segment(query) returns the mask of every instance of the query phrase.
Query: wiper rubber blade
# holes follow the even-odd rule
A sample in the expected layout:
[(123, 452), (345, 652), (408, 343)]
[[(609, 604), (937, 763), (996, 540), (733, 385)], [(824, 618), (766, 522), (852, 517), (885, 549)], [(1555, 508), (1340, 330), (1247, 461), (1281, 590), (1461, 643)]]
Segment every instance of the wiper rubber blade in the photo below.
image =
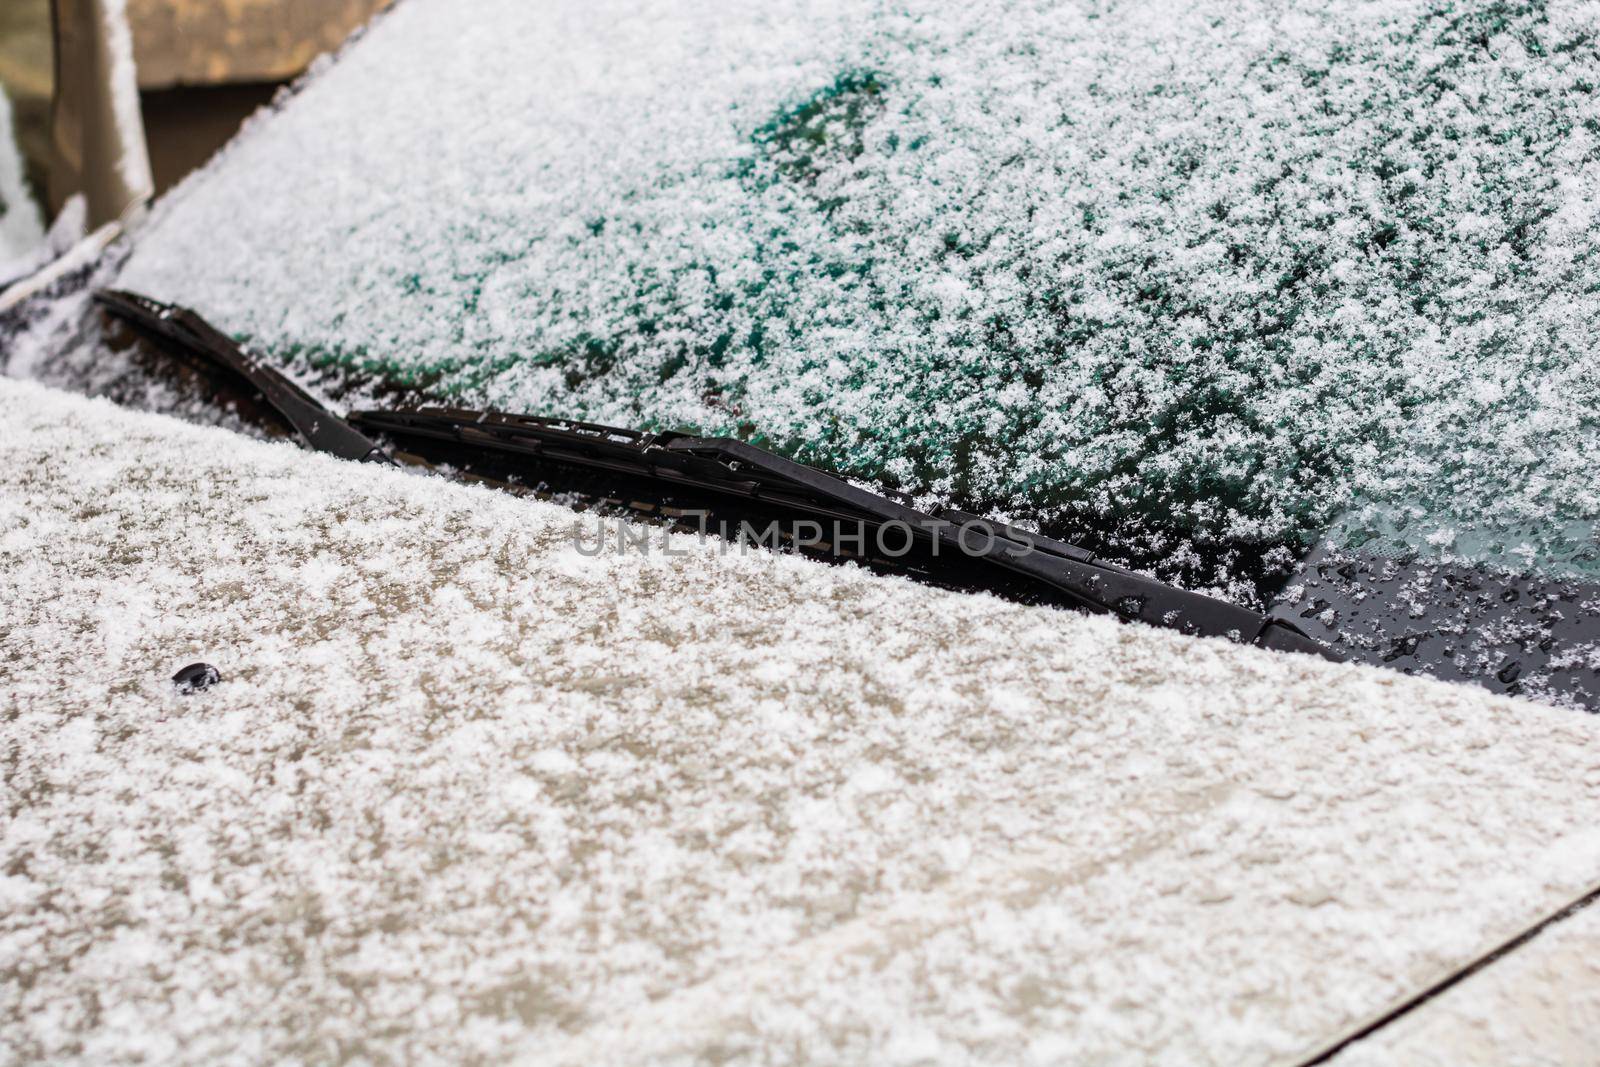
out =
[(94, 294), (95, 301), (110, 313), (141, 330), (173, 344), (245, 380), (289, 423), (310, 448), (346, 459), (388, 463), (394, 462), (381, 447), (327, 408), (280, 371), (259, 360), (190, 309), (124, 291), (102, 289)]

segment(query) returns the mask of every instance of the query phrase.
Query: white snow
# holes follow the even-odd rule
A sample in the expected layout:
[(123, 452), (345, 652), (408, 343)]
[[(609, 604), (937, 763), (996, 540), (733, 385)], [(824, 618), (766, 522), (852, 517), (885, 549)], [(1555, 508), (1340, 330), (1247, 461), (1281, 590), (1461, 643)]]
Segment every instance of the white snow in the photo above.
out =
[(1545, 928), (1538, 936), (1369, 1037), (1350, 1046), (1331, 1061), (1333, 1067), (1381, 1067), (1399, 1062), (1414, 1067), (1460, 1067), (1464, 1064), (1539, 1067), (1585, 1063), (1594, 1059), (1595, 1035), (1600, 1032), (1600, 908), (1591, 905)]
[(22, 266), (13, 269), (13, 264), (25, 265), (31, 252), (42, 242), (44, 235), (40, 213), (25, 185), (23, 161), (15, 139), (11, 106), (4, 88), (0, 86), (0, 289), (22, 273)]
[(125, 209), (124, 219), (141, 209), (153, 193), (153, 181), (145, 138), (132, 33), (126, 10), (126, 0), (96, 0), (109, 66), (103, 73), (111, 95), (112, 117), (117, 129), (120, 153), (115, 163), (122, 187), (135, 198)]
[[(1600, 881), (1600, 721), (1437, 683), (948, 592), (781, 555), (726, 555), (681, 538), (682, 555), (579, 557), (571, 540), (583, 517), (553, 505), (313, 455), (0, 378), (0, 803), (0, 1045), (16, 1058), (64, 1063), (328, 1060), (593, 1063), (930, 1062), (1264, 1063), (1292, 1059), (1453, 969)], [(202, 695), (175, 696), (167, 677), (196, 659), (216, 664), (226, 681)]]
[(192, 305), (277, 355), (402, 377), (508, 408), (751, 435), (845, 473), (1036, 518), (1124, 525), (1128, 537), (1186, 531), (1255, 542), (1314, 535), (1336, 521), (1429, 552), (1426, 531), (1455, 528), (1457, 553), (1519, 566), (1524, 543), (1540, 568), (1595, 573), (1596, 332), (1600, 332), (1600, 96), (1600, 7), (1568, 0), (1536, 4), (1226, 0), (1129, 4), (1018, 0), (724, 4), (646, 0), (481, 0), (467, 18), (452, 0), (408, 0), (169, 201), (129, 263), (123, 284)]

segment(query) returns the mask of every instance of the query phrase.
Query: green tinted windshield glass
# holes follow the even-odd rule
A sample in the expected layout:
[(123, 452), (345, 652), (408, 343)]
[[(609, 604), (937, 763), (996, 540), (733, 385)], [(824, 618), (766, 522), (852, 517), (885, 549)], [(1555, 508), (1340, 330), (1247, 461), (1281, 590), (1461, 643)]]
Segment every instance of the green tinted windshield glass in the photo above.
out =
[(1011, 3), (739, 6), (486, 2), (467, 26), (449, 0), (409, 0), (158, 211), (118, 284), (189, 305), (272, 354), (507, 409), (738, 436), (866, 480), (1025, 520), (1103, 530), (1178, 564), (1217, 543), (1299, 548), (1326, 530), (1342, 541), (1595, 575), (1600, 489), (1591, 467), (1600, 442), (1600, 225), (1600, 27), (1595, 10), (1545, 3)]

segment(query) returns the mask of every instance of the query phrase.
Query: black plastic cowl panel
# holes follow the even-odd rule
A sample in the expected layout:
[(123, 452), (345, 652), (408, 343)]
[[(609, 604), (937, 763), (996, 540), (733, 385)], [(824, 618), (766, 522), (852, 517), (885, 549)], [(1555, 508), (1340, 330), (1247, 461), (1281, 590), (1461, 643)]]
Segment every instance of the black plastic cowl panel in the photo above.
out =
[(1351, 659), (1405, 672), (1476, 684), (1502, 694), (1521, 695), (1600, 711), (1600, 587), (1574, 580), (1521, 575), (1468, 564), (1378, 557), (1323, 546), (1307, 558), (1271, 608), (1271, 614), (1327, 642)]

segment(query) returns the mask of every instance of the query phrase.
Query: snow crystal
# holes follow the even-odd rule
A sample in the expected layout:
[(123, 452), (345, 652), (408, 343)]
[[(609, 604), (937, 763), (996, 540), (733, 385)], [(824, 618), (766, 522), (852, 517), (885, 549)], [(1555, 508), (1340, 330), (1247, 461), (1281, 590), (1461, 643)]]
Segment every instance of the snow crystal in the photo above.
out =
[(1520, 5), (1436, 0), (1105, 4), (1058, 0), (839, 4), (485, 0), (466, 15), (450, 0), (408, 0), (169, 201), (128, 265), (124, 285), (190, 304), (285, 360), (322, 361), (509, 408), (745, 436), (848, 474), (1048, 523), (1113, 528), (1171, 554), (1173, 532), (1208, 542), (1293, 543), (1333, 525), (1352, 544), (1374, 536), (1427, 552), (1426, 530), (1452, 526), (1475, 558), (1518, 564), (1510, 548), (1528, 542), (1541, 568), (1599, 573), (1594, 534), (1600, 499), (1590, 460), (1597, 447), (1600, 201), (1600, 8), (1561, 0)]
[[(1575, 898), (1600, 872), (1598, 719), (1453, 686), (945, 591), (775, 553), (729, 554), (682, 536), (678, 553), (575, 555), (580, 516), (550, 504), (325, 457), (0, 378), (0, 749), (6, 753), (0, 863), (0, 1044), (18, 1058), (63, 1063), (333, 1060), (580, 1063), (677, 1062), (1262, 1062), (1293, 1061)], [(201, 694), (178, 696), (168, 677), (196, 659), (217, 665), (225, 681)]]

